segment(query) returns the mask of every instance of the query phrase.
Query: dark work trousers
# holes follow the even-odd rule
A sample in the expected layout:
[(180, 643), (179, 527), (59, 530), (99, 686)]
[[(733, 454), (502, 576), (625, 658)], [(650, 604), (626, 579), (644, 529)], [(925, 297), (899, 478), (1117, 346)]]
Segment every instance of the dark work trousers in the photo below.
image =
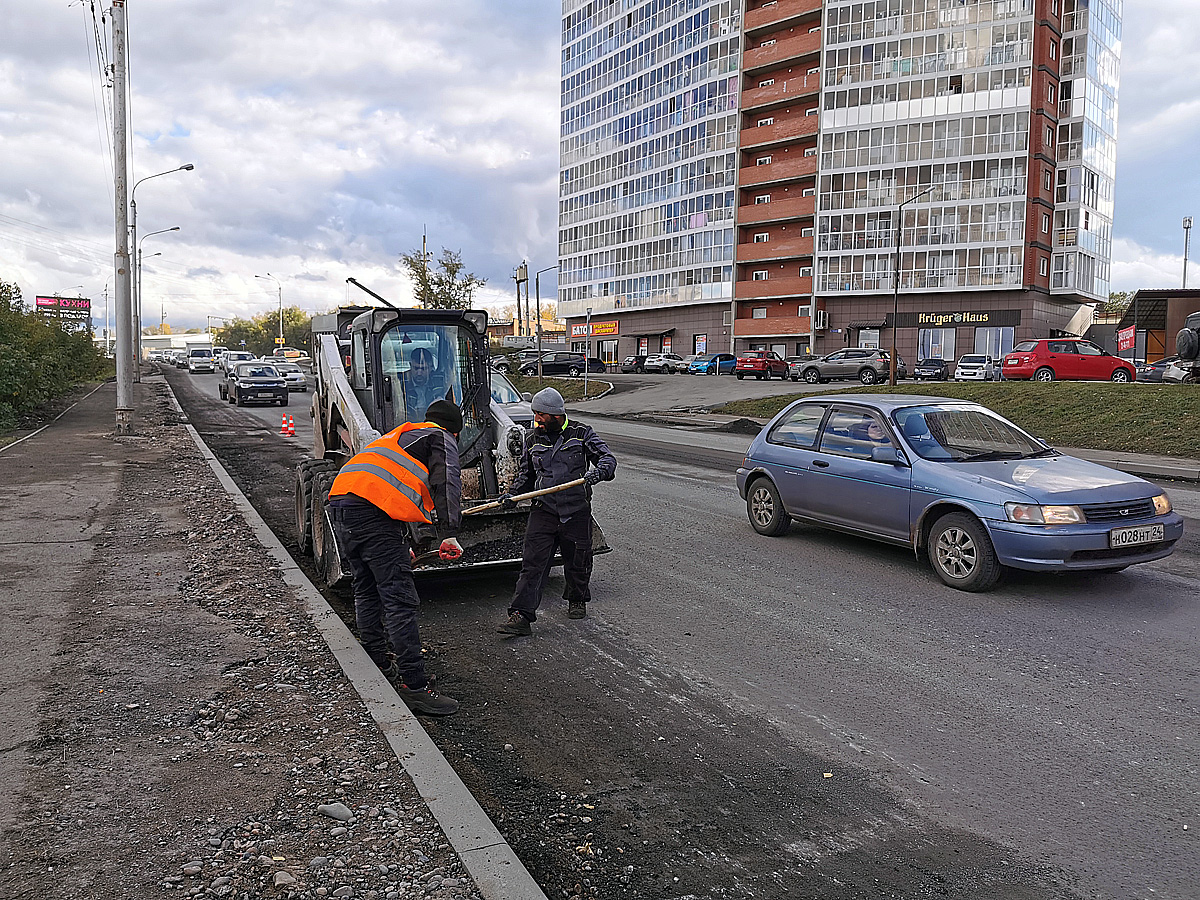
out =
[(395, 520), (372, 504), (356, 504), (350, 505), (331, 505), (330, 510), (341, 548), (352, 570), (356, 619), (361, 643), (376, 664), (386, 667), (388, 644), (395, 653), (401, 679), (409, 688), (420, 689), (428, 685), (422, 659), (418, 622), (419, 599), (412, 576), (407, 524)]
[(590, 510), (584, 509), (562, 523), (557, 515), (536, 507), (530, 511), (524, 543), (522, 567), (509, 612), (519, 611), (530, 621), (535, 621), (545, 581), (549, 573), (556, 547), (560, 550), (563, 558), (566, 583), (566, 600), (586, 602), (590, 601), (590, 580), (593, 562), (591, 517)]

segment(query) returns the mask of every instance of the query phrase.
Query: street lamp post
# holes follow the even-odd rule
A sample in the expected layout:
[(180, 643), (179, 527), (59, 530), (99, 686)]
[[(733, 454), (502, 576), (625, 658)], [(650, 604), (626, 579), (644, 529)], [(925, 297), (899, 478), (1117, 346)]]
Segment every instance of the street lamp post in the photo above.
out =
[[(134, 296), (132, 306), (133, 336), (132, 347), (132, 358), (133, 364), (132, 375), (134, 381), (140, 381), (141, 331), (141, 306), (140, 287), (134, 278)], [(173, 169), (147, 176), (135, 182), (130, 192), (130, 229), (132, 233), (132, 243), (134, 251), (138, 248), (137, 228), (136, 188), (145, 181), (165, 175), (180, 171), (191, 171), (195, 168), (194, 164), (188, 163)]]
[(521, 284), (525, 282), (527, 291), (527, 263), (523, 261), (521, 265), (516, 268), (513, 277), (516, 284), (516, 312), (514, 316), (514, 335), (519, 336), (522, 332), (521, 297)]
[(894, 288), (890, 361), (889, 385), (894, 387), (897, 383), (897, 341), (898, 305), (900, 281), (902, 224), (903, 209), (907, 205), (917, 200), (934, 190), (938, 185), (931, 185), (930, 187), (899, 204), (897, 211), (895, 254), (893, 276)]
[[(538, 356), (538, 377), (542, 378), (542, 328), (540, 310), (540, 274), (553, 270), (558, 270), (558, 264), (545, 268), (535, 273), (536, 337)], [(585, 361), (584, 368), (586, 374), (588, 361), (585, 354)]]
[(1183, 261), (1183, 271), (1182, 288), (1186, 290), (1187, 284), (1187, 276), (1190, 236), (1190, 232), (1192, 225), (1192, 217), (1188, 216), (1183, 219), (1183, 227), (1185, 234), (1185, 243)]
[[(134, 281), (135, 295), (135, 315), (134, 366), (135, 380), (140, 380), (140, 365), (142, 345), (141, 334), (141, 321), (140, 317), (142, 300), (142, 251), (141, 246), (148, 237), (159, 234), (180, 231), (179, 225), (146, 234), (135, 246), (136, 251), (135, 262), (136, 268)], [(151, 257), (162, 254), (156, 253)]]
[(261, 275), (257, 275), (254, 277), (265, 280), (269, 279), (276, 282), (278, 293), (279, 310), (277, 347), (284, 347), (282, 291), (282, 285), (277, 278), (268, 272), (265, 276)]

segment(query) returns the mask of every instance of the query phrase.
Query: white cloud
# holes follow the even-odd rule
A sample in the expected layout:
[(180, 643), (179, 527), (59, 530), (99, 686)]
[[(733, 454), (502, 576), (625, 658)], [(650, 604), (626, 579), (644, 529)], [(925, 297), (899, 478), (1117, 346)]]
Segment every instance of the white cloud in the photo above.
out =
[[(1180, 254), (1160, 253), (1126, 239), (1115, 239), (1113, 248), (1112, 291), (1134, 291), (1140, 289), (1160, 289), (1181, 287), (1182, 282), (1183, 266), (1182, 243), (1182, 231), (1180, 237)], [(1200, 275), (1195, 259), (1191, 258), (1189, 262), (1189, 281), (1194, 288)]]

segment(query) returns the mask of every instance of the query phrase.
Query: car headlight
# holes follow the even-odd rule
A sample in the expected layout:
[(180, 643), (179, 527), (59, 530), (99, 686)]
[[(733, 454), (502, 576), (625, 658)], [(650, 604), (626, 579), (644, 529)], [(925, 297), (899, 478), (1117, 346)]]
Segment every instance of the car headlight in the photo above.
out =
[(1168, 495), (1165, 492), (1153, 498), (1154, 507), (1156, 515), (1164, 515), (1172, 511), (1172, 505)]
[(1004, 508), (1009, 521), (1020, 524), (1041, 525), (1081, 524), (1086, 521), (1082, 511), (1079, 506), (1048, 506), (1007, 502)]

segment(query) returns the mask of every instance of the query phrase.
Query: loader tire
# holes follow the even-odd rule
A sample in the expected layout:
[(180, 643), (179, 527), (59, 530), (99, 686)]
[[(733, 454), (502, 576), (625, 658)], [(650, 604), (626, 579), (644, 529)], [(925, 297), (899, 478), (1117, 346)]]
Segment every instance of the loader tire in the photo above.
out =
[(330, 461), (319, 459), (302, 461), (296, 469), (295, 492), (295, 520), (298, 546), (303, 555), (312, 555), (313, 549), (311, 508), (310, 506), (313, 482), (316, 476), (322, 473), (338, 471), (336, 464)]
[(337, 587), (344, 579), (340, 552), (327, 509), (329, 491), (336, 476), (336, 472), (321, 472), (312, 479), (310, 505), (314, 564), (328, 587)]

